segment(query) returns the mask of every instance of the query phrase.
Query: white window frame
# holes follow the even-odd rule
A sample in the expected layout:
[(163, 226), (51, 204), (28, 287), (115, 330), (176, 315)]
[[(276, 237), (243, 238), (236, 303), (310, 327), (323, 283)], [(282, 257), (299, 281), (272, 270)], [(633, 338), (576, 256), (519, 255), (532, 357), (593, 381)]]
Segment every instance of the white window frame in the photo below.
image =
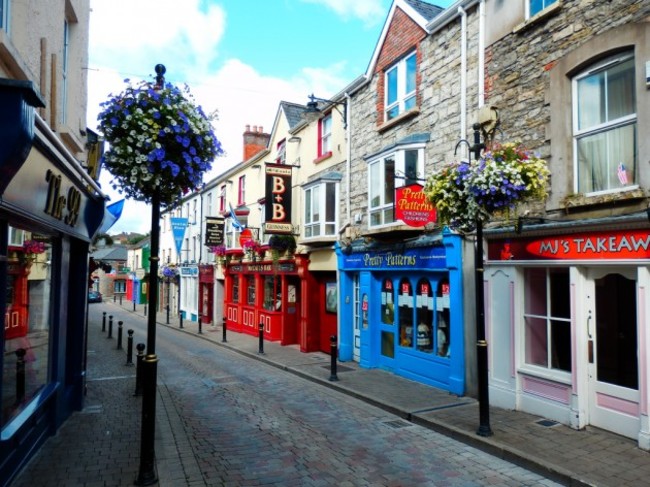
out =
[(237, 249), (241, 248), (239, 241), (239, 237), (241, 232), (236, 229), (232, 224), (232, 219), (227, 217), (225, 227), (225, 243), (227, 249)]
[[(336, 237), (338, 231), (339, 209), (339, 181), (328, 179), (324, 179), (303, 188), (304, 207), (303, 218), (303, 235), (305, 239), (315, 239), (331, 237)], [(333, 201), (334, 209), (334, 216), (333, 220), (327, 220), (326, 216), (328, 212), (327, 203), (327, 189), (328, 185), (333, 185), (334, 189), (334, 197)], [(319, 216), (317, 220), (314, 216), (314, 194), (317, 193), (319, 209)], [(328, 227), (332, 230), (328, 232)]]
[[(401, 223), (395, 220), (394, 207), (394, 193), (392, 202), (385, 201), (385, 193), (381, 191), (379, 204), (373, 208), (371, 194), (372, 188), (384, 188), (386, 184), (385, 177), (386, 173), (385, 168), (385, 160), (393, 158), (395, 162), (394, 173), (394, 189), (423, 180), (424, 176), (425, 159), (424, 144), (415, 144), (402, 146), (397, 150), (393, 150), (389, 152), (383, 153), (369, 160), (368, 169), (368, 186), (369, 190), (368, 197), (368, 228), (378, 228), (398, 225)], [(410, 174), (407, 180), (405, 168), (406, 154), (409, 151), (417, 151), (417, 164), (416, 174)], [(380, 164), (379, 177), (379, 181), (372, 181), (372, 167), (377, 164)], [(372, 214), (376, 212), (382, 212), (381, 224), (372, 224)], [(385, 221), (386, 211), (393, 207), (393, 217), (392, 221)]]
[[(571, 316), (575, 313), (572, 309), (569, 318), (555, 316), (551, 315), (551, 298), (549, 272), (554, 268), (550, 267), (538, 267), (537, 270), (545, 270), (546, 274), (545, 282), (546, 290), (546, 313), (541, 315), (530, 313), (526, 313), (525, 302), (525, 291), (527, 287), (525, 280), (525, 268), (521, 269), (519, 278), (520, 280), (520, 293), (518, 298), (519, 316), (521, 320), (521, 335), (518, 341), (520, 348), (519, 372), (564, 383), (570, 383), (572, 371), (567, 371), (552, 367), (552, 358), (551, 321), (562, 322), (571, 330)], [(546, 320), (546, 326), (547, 346), (546, 351), (548, 364), (544, 365), (528, 363), (526, 353), (526, 344), (528, 329), (526, 322), (526, 318)], [(574, 280), (573, 274), (573, 270), (569, 269), (569, 288)], [(526, 269), (532, 269), (535, 267), (526, 267)], [(570, 351), (575, 354), (575, 349)], [(570, 296), (567, 296), (567, 300), (570, 300)], [(573, 361), (570, 366), (573, 367)]]
[[(614, 193), (638, 189), (637, 176), (639, 161), (637, 147), (634, 147), (634, 153), (636, 158), (634, 162), (635, 170), (630, 174), (628, 167), (628, 176), (631, 176), (631, 183), (625, 186), (596, 191), (584, 192), (579, 187), (579, 162), (578, 141), (582, 138), (601, 133), (605, 133), (631, 125), (635, 125), (635, 144), (638, 144), (637, 119), (637, 111), (631, 114), (580, 130), (578, 118), (578, 83), (582, 80), (634, 58), (634, 54), (628, 51), (606, 59), (591, 66), (577, 75), (572, 80), (572, 111), (573, 133), (572, 143), (573, 153), (573, 167), (574, 193), (582, 192), (589, 196)], [(618, 161), (613, 161), (610, 170), (615, 172)]]
[(276, 156), (275, 160), (276, 164), (286, 164), (286, 139), (284, 139), (279, 142), (278, 143), (276, 147)]
[[(414, 51), (407, 55), (384, 73), (384, 121), (392, 120), (406, 111), (414, 108), (417, 104), (417, 53)], [(396, 71), (397, 81), (397, 87), (396, 100), (389, 104), (389, 77)], [(407, 92), (408, 76), (407, 64), (410, 59), (415, 59), (416, 64), (415, 68), (413, 89)], [(397, 112), (391, 116), (390, 112), (397, 108)], [(413, 106), (406, 106), (409, 101), (413, 101)]]
[(332, 131), (332, 125), (333, 121), (331, 112), (325, 116), (319, 121), (319, 151), (318, 158), (326, 155), (332, 151), (331, 147)]

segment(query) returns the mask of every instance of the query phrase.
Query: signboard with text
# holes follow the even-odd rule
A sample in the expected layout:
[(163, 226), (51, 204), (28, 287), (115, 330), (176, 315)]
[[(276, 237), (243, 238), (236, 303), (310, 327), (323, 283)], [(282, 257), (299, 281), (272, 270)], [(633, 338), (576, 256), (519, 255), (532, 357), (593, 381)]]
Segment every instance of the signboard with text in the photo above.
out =
[(642, 230), (625, 230), (606, 232), (593, 232), (518, 239), (509, 239), (490, 241), (488, 247), (488, 259), (493, 260), (628, 260), (650, 259), (650, 229)]
[(265, 213), (264, 232), (267, 234), (291, 234), (294, 230), (291, 222), (292, 200), (292, 167), (287, 165), (266, 163), (265, 171), (266, 181), (265, 204)]
[(217, 246), (222, 244), (224, 240), (224, 219), (217, 217), (206, 217), (205, 244), (207, 246)]
[(436, 219), (436, 209), (434, 205), (428, 201), (423, 191), (423, 186), (419, 184), (414, 184), (397, 188), (396, 187), (395, 209), (395, 218), (402, 221), (407, 225), (413, 227), (420, 227), (424, 226), (428, 223), (435, 223)]

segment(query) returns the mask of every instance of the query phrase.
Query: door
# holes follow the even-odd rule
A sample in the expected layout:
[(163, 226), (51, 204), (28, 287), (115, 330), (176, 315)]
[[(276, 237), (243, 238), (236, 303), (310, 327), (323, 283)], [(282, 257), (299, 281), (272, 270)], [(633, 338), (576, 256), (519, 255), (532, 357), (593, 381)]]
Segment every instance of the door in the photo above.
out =
[(379, 365), (389, 370), (393, 370), (395, 357), (397, 328), (395, 322), (398, 317), (398, 311), (396, 307), (396, 294), (393, 281), (388, 277), (384, 277), (381, 282), (381, 301), (379, 323), (379, 341), (380, 345), (379, 354)]
[[(354, 286), (353, 293), (353, 348), (353, 361), (358, 362), (360, 361), (361, 338), (361, 333), (362, 311), (361, 306), (360, 283), (360, 277), (358, 273), (354, 273), (354, 277), (353, 286)], [(367, 299), (366, 301), (366, 307), (367, 305)]]
[(637, 317), (637, 292), (636, 269), (614, 268), (595, 268), (588, 271), (588, 294), (587, 325), (588, 341), (589, 423), (631, 438), (637, 438), (640, 426), (639, 415), (639, 379)]

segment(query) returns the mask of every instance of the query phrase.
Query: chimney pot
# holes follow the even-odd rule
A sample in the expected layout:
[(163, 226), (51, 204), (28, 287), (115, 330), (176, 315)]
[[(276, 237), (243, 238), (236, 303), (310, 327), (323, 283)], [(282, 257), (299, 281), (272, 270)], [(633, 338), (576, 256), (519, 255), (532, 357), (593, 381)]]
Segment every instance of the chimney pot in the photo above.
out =
[(250, 132), (250, 125), (248, 124), (246, 125), (245, 126), (245, 130), (246, 132)]

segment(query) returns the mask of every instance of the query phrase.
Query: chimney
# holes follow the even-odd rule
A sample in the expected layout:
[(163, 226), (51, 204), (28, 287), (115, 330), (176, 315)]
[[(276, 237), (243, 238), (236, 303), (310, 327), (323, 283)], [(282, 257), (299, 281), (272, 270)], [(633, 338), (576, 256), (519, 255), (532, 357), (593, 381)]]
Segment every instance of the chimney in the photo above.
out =
[(263, 150), (266, 149), (270, 139), (270, 134), (263, 133), (263, 126), (253, 126), (251, 131), (251, 125), (246, 125), (244, 134), (243, 135), (243, 161), (246, 161)]

